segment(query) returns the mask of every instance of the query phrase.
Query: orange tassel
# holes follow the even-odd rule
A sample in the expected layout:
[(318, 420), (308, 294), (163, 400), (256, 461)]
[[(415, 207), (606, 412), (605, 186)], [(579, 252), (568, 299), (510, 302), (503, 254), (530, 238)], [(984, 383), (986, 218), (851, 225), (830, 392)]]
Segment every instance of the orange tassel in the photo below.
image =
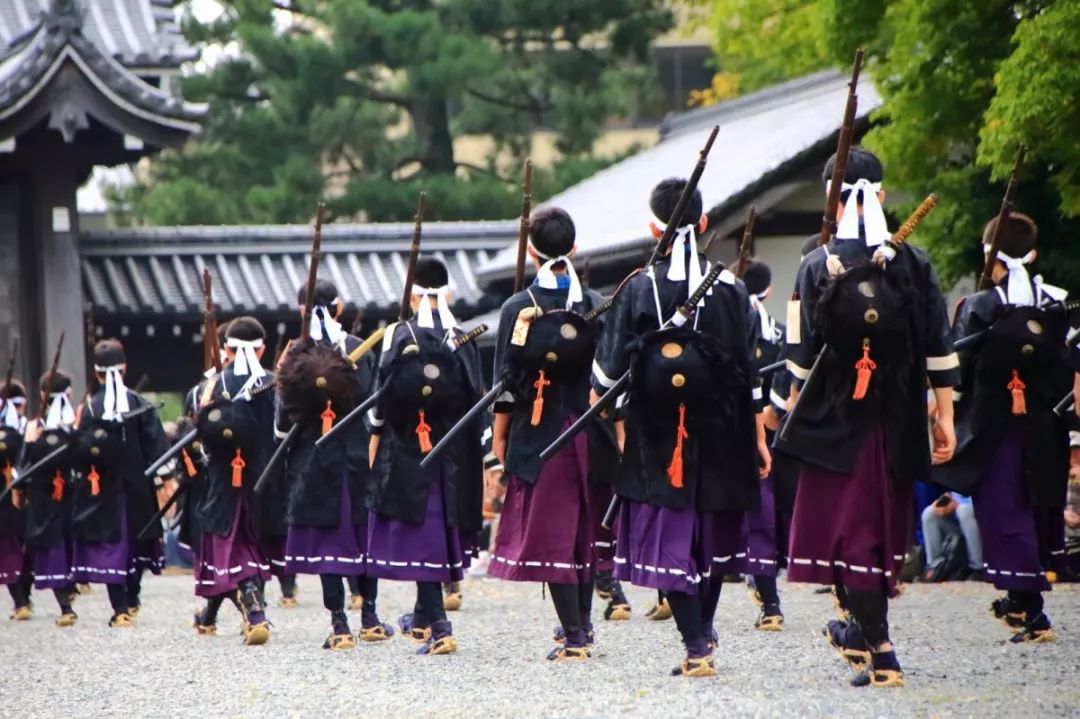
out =
[(425, 454), (433, 450), (433, 446), (431, 440), (430, 434), (432, 427), (426, 423), (425, 412), (421, 409), (419, 412), (419, 421), (415, 431), (417, 435), (421, 452)]
[(1008, 383), (1007, 388), (1011, 392), (1012, 398), (1012, 415), (1023, 415), (1027, 414), (1025, 394), (1026, 384), (1019, 378), (1017, 370), (1012, 369), (1012, 380)]
[(852, 398), (858, 400), (864, 399), (867, 393), (872, 373), (876, 368), (876, 363), (870, 357), (870, 343), (868, 339), (864, 339), (863, 344), (863, 357), (854, 364), (857, 371), (857, 379)]
[(57, 468), (53, 481), (53, 491), (51, 496), (52, 500), (59, 502), (63, 500), (65, 482), (61, 470)]
[(9, 487), (13, 481), (13, 467), (10, 462), (6, 462), (2, 470), (5, 485), (5, 489)]
[(237, 448), (235, 458), (231, 460), (230, 465), (232, 468), (232, 488), (240, 488), (242, 484), (243, 471), (246, 466), (246, 462), (242, 457), (240, 448)]
[(327, 399), (326, 408), (321, 414), (320, 417), (322, 421), (321, 434), (325, 435), (329, 432), (337, 416), (332, 409), (332, 401)]
[(89, 473), (87, 474), (87, 478), (91, 485), (91, 496), (98, 496), (100, 493), (100, 476), (95, 467), (91, 464)]
[(679, 404), (679, 420), (676, 437), (676, 443), (672, 459), (667, 471), (672, 486), (676, 488), (683, 488), (683, 476), (684, 466), (683, 455), (684, 439), (690, 437), (685, 427), (685, 404)]
[(543, 397), (544, 387), (551, 384), (551, 381), (546, 379), (545, 371), (541, 368), (538, 379), (533, 385), (537, 390), (537, 394), (532, 406), (531, 425), (537, 427), (540, 423), (544, 405), (544, 401)]
[(186, 449), (182, 449), (181, 452), (185, 470), (189, 478), (195, 477), (197, 473), (194, 463)]

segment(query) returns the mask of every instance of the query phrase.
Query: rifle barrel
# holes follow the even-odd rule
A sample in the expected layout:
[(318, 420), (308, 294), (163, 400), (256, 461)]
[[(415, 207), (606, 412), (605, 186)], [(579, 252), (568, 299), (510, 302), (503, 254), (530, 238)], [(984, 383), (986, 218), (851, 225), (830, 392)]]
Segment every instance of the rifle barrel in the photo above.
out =
[(856, 50), (851, 78), (841, 126), (838, 138), (834, 167), (827, 195), (827, 199), (819, 239), (819, 245), (825, 245), (836, 231), (836, 219), (843, 183), (846, 172), (846, 165), (853, 138), (855, 117), (857, 109), (857, 87), (864, 55), (862, 48)]
[(1026, 155), (1026, 146), (1022, 144), (1018, 149), (1006, 188), (984, 263), (978, 286), (978, 290), (985, 290), (994, 286), (993, 273), (1002, 234), (1006, 223), (1013, 208), (1015, 194), (1018, 186), (1018, 176)]
[(719, 126), (715, 125), (710, 132), (705, 145), (699, 152), (699, 157), (694, 169), (683, 190), (660, 239), (652, 253), (648, 265), (653, 265), (666, 255), (684, 214), (687, 206), (696, 189), (707, 163), (707, 159), (719, 131)]
[(313, 232), (313, 237), (311, 255), (309, 261), (309, 270), (305, 296), (304, 313), (301, 323), (301, 329), (300, 338), (308, 338), (310, 327), (315, 300), (318, 268), (321, 252), (321, 246), (322, 226), (326, 203), (320, 202), (317, 204)]
[(514, 289), (515, 294), (524, 287), (526, 256), (530, 223), (531, 207), (532, 165), (531, 159), (527, 159), (524, 168), (524, 182), (522, 188), (522, 204), (517, 253)]
[(426, 203), (426, 192), (420, 191), (418, 199), (416, 213), (414, 217), (414, 229), (410, 251), (409, 261), (407, 267), (401, 307), (399, 313), (399, 321), (404, 321), (408, 319), (411, 311), (411, 299), (416, 267), (420, 250), (423, 216)]

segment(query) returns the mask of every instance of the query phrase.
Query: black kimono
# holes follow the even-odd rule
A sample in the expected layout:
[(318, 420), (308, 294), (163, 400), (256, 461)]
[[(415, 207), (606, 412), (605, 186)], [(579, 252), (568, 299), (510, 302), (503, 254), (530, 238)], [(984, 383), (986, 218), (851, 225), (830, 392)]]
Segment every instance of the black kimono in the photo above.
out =
[(1059, 416), (1052, 409), (1061, 397), (1072, 391), (1074, 374), (1080, 369), (1080, 352), (1064, 343), (1070, 322), (1061, 305), (1066, 292), (1034, 282), (1035, 306), (1016, 306), (1008, 302), (1006, 280), (997, 287), (966, 297), (959, 307), (953, 329), (956, 340), (983, 331), (982, 340), (961, 354), (962, 371), (957, 412), (957, 450), (951, 462), (934, 468), (933, 481), (949, 489), (971, 495), (983, 550), (983, 566), (987, 580), (1003, 591), (1038, 592), (1051, 589), (1044, 572), (1059, 568), (1064, 552), (1063, 511), (1066, 499), (1070, 453), (1069, 433), (1071, 409)]
[[(616, 527), (615, 577), (666, 592), (699, 596), (708, 577), (747, 571), (744, 511), (758, 509), (759, 497), (755, 417), (757, 384), (750, 369), (754, 340), (748, 296), (744, 284), (725, 270), (683, 326), (658, 331), (688, 298), (687, 282), (667, 280), (670, 256), (629, 280), (609, 313), (594, 364), (593, 386), (601, 394), (629, 369), (632, 373), (625, 413), (626, 443), (615, 487), (623, 499)], [(688, 260), (706, 264), (703, 256), (695, 255)], [(710, 614), (715, 605), (710, 599), (707, 610)]]

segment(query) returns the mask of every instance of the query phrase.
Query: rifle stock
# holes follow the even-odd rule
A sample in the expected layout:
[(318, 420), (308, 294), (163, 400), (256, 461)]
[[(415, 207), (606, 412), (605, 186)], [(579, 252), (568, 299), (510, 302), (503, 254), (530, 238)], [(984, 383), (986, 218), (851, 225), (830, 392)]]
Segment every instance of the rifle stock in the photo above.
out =
[(837, 224), (836, 219), (848, 156), (853, 139), (855, 117), (857, 109), (857, 87), (864, 55), (862, 48), (856, 50), (851, 78), (842, 122), (838, 139), (834, 167), (827, 195), (826, 205), (818, 245), (825, 245), (836, 231)]
[(321, 246), (322, 226), (325, 209), (325, 203), (319, 202), (316, 208), (316, 213), (314, 222), (312, 248), (309, 263), (309, 269), (305, 295), (304, 312), (301, 323), (300, 338), (305, 338), (309, 337), (310, 326), (315, 300), (318, 269), (321, 253)]
[(409, 319), (411, 312), (411, 300), (414, 283), (416, 266), (420, 251), (423, 216), (426, 204), (426, 193), (421, 191), (418, 198), (417, 207), (414, 217), (414, 228), (406, 274), (401, 305), (399, 313), (399, 321), (405, 321)]
[(522, 188), (521, 216), (519, 230), (514, 287), (513, 289), (515, 294), (521, 290), (524, 286), (526, 254), (530, 224), (532, 176), (532, 164), (531, 159), (527, 159), (524, 168), (524, 182)]
[(1021, 145), (1018, 150), (999, 212), (984, 263), (978, 286), (978, 290), (985, 290), (994, 286), (993, 271), (999, 249), (1002, 232), (1014, 205), (1014, 199), (1018, 184), (1018, 176), (1026, 155), (1026, 145)]
[(204, 311), (204, 369), (214, 368), (217, 372), (221, 371), (221, 360), (217, 334), (218, 326), (215, 313), (212, 290), (212, 277), (208, 268), (204, 268), (203, 277)]
[(699, 151), (699, 157), (694, 169), (683, 190), (660, 239), (655, 247), (647, 265), (654, 265), (667, 254), (688, 204), (696, 189), (707, 163), (707, 159), (719, 131), (719, 126), (715, 125), (712, 129), (703, 148)]
[(43, 420), (48, 408), (48, 394), (49, 394), (58, 369), (65, 337), (65, 333), (61, 331), (59, 338), (53, 357), (51, 366), (45, 380), (43, 390), (44, 396), (41, 401), (41, 405), (39, 411), (38, 420)]
[(748, 214), (742, 239), (740, 245), (738, 257), (733, 273), (738, 278), (742, 278), (752, 253), (752, 245), (754, 239), (757, 215), (755, 206), (751, 205)]

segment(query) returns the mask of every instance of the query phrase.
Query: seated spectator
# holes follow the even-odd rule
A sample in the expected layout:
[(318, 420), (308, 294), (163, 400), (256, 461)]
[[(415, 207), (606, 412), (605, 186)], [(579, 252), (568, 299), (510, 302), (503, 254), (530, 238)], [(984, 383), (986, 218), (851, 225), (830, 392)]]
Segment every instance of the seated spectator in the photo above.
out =
[[(968, 578), (982, 573), (982, 556), (980, 536), (970, 497), (954, 493), (947, 492), (923, 511), (921, 520), (926, 550), (927, 568), (922, 581), (934, 582)], [(964, 550), (964, 557), (951, 556)]]

